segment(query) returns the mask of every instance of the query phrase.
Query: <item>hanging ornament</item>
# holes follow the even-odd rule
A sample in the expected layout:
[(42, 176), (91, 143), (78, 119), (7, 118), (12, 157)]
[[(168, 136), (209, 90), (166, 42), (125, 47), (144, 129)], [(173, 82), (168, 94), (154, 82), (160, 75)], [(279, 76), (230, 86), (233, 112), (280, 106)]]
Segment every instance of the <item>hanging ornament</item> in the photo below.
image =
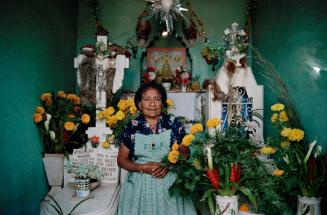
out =
[(167, 32), (169, 33), (173, 31), (173, 18), (177, 18), (177, 16), (179, 16), (184, 17), (182, 13), (184, 11), (189, 11), (185, 8), (181, 7), (180, 1), (178, 0), (146, 0), (150, 5), (150, 10), (152, 11), (152, 15), (159, 16), (161, 20), (161, 21), (165, 23)]

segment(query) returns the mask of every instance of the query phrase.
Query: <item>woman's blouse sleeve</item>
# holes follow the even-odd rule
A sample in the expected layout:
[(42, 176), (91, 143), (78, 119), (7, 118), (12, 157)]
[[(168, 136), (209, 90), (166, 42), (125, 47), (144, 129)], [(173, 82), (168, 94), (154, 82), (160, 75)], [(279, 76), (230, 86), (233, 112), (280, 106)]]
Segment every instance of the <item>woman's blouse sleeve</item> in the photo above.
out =
[(131, 128), (130, 124), (127, 124), (124, 128), (124, 129), (121, 136), (121, 140), (124, 145), (125, 145), (130, 151), (132, 146), (131, 135)]

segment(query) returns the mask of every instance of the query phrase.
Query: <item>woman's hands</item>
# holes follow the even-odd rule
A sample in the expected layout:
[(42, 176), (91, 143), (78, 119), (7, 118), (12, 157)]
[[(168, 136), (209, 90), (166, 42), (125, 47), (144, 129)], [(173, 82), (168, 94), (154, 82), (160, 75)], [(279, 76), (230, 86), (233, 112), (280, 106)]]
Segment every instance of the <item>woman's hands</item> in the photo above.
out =
[(150, 162), (145, 164), (144, 164), (140, 166), (140, 172), (141, 172), (152, 175), (154, 177), (158, 178), (162, 178), (167, 174), (168, 170), (167, 168), (162, 167), (161, 163), (155, 162)]

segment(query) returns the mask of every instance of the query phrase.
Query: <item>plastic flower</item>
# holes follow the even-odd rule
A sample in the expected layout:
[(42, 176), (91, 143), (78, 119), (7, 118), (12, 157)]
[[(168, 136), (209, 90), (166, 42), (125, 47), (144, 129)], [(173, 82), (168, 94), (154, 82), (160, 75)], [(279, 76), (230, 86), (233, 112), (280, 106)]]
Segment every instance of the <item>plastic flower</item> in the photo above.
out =
[(57, 95), (62, 98), (66, 98), (67, 96), (65, 92), (63, 91), (58, 91)]
[(195, 138), (193, 134), (189, 134), (185, 136), (184, 137), (181, 144), (185, 146), (189, 146), (190, 144), (194, 139)]
[(70, 131), (71, 131), (75, 128), (75, 124), (73, 122), (69, 121), (65, 122), (64, 126), (65, 130)]
[(120, 100), (117, 105), (117, 106), (121, 111), (125, 111), (127, 108), (126, 101), (124, 100)]
[(166, 101), (166, 102), (168, 106), (169, 107), (173, 107), (174, 105), (174, 103), (172, 99), (168, 98)]
[(272, 111), (280, 111), (284, 110), (285, 106), (283, 105), (285, 104), (277, 103), (271, 106), (271, 108)]
[(271, 122), (274, 123), (278, 120), (278, 114), (276, 113), (274, 113), (271, 118)]
[(260, 149), (261, 154), (263, 154), (267, 155), (276, 153), (277, 149), (273, 147), (267, 146), (264, 147)]
[(190, 133), (193, 134), (200, 132), (204, 131), (203, 130), (203, 125), (201, 123), (197, 123), (193, 125), (192, 126), (190, 129)]
[(106, 149), (108, 149), (110, 145), (109, 142), (105, 141), (102, 143), (102, 147)]
[(81, 119), (82, 123), (87, 124), (90, 122), (90, 116), (87, 114), (83, 114), (81, 117)]
[(273, 171), (273, 175), (279, 177), (283, 175), (285, 171), (283, 170), (282, 170), (277, 169)]
[(282, 141), (281, 144), (280, 144), (283, 149), (285, 149), (289, 147), (291, 143), (290, 141)]
[(304, 138), (304, 131), (303, 131), (300, 129), (292, 129), (290, 132), (290, 133), (288, 137), (289, 140), (292, 141), (296, 141), (298, 142)]
[(118, 120), (123, 120), (125, 118), (125, 114), (121, 111), (119, 111), (114, 115), (116, 116)]
[(37, 107), (36, 108), (35, 112), (41, 114), (45, 113), (45, 111), (43, 107), (39, 106)]
[(288, 137), (290, 134), (292, 129), (290, 128), (285, 128), (281, 131), (280, 135), (281, 133), (281, 136), (286, 137)]
[(174, 163), (176, 163), (178, 160), (179, 152), (175, 150), (174, 150), (170, 151), (170, 153), (168, 154), (168, 158), (169, 162)]
[(173, 149), (171, 150), (175, 150), (178, 151), (179, 145), (176, 143), (174, 143), (171, 148)]
[(35, 123), (37, 123), (41, 122), (43, 118), (41, 114), (40, 113), (36, 113), (33, 115), (33, 119)]
[(216, 128), (221, 122), (219, 118), (211, 118), (213, 119), (209, 119), (206, 124), (207, 124), (207, 127), (210, 128)]
[(279, 120), (282, 122), (287, 122), (289, 120), (287, 115), (285, 111), (283, 111), (279, 113)]

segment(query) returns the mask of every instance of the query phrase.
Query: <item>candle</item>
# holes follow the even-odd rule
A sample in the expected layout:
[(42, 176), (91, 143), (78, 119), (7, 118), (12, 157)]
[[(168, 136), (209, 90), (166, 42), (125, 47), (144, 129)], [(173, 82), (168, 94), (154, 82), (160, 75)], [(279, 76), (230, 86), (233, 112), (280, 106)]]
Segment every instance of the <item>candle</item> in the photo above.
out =
[(213, 170), (213, 164), (211, 150), (211, 146), (207, 146), (206, 148), (207, 152), (208, 162), (208, 166), (211, 171)]

